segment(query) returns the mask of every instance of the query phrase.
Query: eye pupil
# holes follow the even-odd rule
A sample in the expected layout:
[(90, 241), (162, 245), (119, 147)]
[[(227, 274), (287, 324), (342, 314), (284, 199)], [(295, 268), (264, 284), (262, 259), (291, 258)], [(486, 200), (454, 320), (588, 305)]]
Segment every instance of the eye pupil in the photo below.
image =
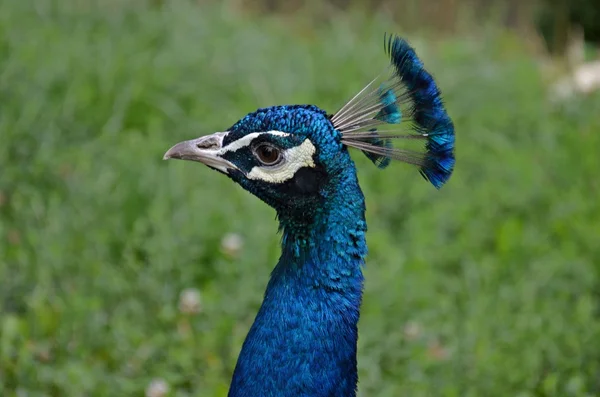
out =
[(257, 148), (257, 154), (260, 161), (267, 165), (271, 165), (277, 162), (280, 157), (280, 153), (278, 149), (270, 145), (262, 145)]

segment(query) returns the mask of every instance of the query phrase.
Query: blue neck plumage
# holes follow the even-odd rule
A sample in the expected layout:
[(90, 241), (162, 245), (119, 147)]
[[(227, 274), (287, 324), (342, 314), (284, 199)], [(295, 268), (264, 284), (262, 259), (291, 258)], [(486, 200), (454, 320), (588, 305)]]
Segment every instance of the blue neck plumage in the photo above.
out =
[(282, 255), (271, 276), (262, 305), (245, 341), (234, 372), (229, 397), (313, 396), (352, 397), (356, 395), (357, 373), (356, 359), (357, 327), (362, 294), (363, 278), (361, 267), (367, 251), (365, 237), (364, 199), (353, 166), (339, 172), (332, 186), (344, 187), (337, 191), (327, 192), (326, 206), (313, 210), (310, 223), (303, 223), (302, 219), (280, 219), (283, 229)]

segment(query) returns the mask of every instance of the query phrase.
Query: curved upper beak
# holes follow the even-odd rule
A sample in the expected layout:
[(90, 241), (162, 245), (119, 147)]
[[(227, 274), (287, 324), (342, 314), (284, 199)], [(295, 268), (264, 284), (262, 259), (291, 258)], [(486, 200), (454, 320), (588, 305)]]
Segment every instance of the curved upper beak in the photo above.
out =
[(213, 134), (204, 136), (191, 140), (181, 142), (176, 144), (167, 151), (163, 157), (164, 160), (173, 159), (188, 160), (200, 162), (208, 166), (216, 169), (225, 173), (230, 169), (237, 169), (237, 167), (229, 161), (222, 158), (223, 139), (227, 132), (219, 132)]

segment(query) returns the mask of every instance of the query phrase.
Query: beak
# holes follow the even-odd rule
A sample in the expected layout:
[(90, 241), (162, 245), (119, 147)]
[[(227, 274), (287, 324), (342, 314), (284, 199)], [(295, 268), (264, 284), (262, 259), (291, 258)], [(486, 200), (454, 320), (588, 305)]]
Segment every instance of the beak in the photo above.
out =
[(178, 143), (169, 149), (164, 155), (163, 160), (174, 159), (197, 161), (227, 174), (229, 169), (238, 169), (235, 165), (221, 157), (222, 151), (223, 138), (227, 135), (227, 132), (219, 132), (213, 134), (200, 137), (196, 139), (185, 141)]

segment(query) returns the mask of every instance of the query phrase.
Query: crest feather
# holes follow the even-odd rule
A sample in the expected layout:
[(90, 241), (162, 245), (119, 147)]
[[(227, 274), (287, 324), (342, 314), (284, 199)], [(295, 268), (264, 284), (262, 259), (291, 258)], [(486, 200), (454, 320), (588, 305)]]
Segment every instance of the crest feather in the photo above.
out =
[[(411, 46), (398, 36), (386, 36), (384, 40), (386, 53), (390, 56), (391, 63), (389, 76), (385, 79), (377, 78), (372, 81), (330, 118), (332, 123), (342, 135), (342, 142), (346, 145), (360, 150), (379, 168), (386, 168), (393, 159), (419, 166), (421, 174), (438, 189), (451, 177), (455, 163), (454, 150), (454, 126), (444, 107), (439, 89), (433, 78), (424, 68), (422, 63)], [(394, 139), (403, 139), (407, 142), (422, 141), (418, 150), (399, 149), (392, 146)], [(389, 125), (387, 129), (381, 129), (381, 125)]]

